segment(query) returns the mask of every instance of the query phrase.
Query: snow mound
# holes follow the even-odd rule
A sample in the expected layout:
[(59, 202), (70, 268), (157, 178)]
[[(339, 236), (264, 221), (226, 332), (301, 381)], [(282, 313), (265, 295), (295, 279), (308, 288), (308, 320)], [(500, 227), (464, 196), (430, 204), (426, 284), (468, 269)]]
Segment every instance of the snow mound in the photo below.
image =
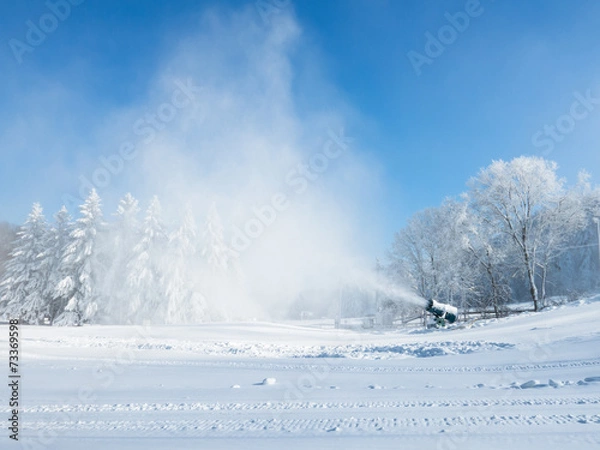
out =
[(526, 382), (521, 384), (520, 387), (522, 389), (541, 388), (547, 386), (547, 384), (542, 383), (538, 380), (530, 380)]
[(565, 385), (565, 383), (559, 380), (549, 379), (548, 385), (552, 387), (557, 388), (561, 387)]

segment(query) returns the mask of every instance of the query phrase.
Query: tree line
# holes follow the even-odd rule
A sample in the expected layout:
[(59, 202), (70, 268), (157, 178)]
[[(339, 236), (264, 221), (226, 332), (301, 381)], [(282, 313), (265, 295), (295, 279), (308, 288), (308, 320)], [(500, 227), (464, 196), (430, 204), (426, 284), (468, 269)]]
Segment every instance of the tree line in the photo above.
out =
[(580, 172), (578, 183), (568, 188), (565, 180), (558, 177), (556, 163), (537, 157), (522, 156), (508, 162), (496, 160), (470, 180), (467, 191), (456, 199), (446, 199), (441, 206), (425, 209), (412, 216), (404, 228), (397, 232), (389, 252), (385, 272), (392, 280), (408, 285), (421, 296), (461, 306), (492, 310), (500, 317), (509, 303), (528, 301), (536, 311), (544, 307), (550, 297), (575, 296), (597, 288), (599, 283), (598, 240), (594, 218), (600, 215), (600, 189), (591, 186), (589, 174)]
[(18, 231), (9, 256), (4, 265), (0, 287), (0, 313), (5, 317), (20, 317), (23, 322), (31, 324), (80, 325), (86, 323), (135, 324), (144, 323), (195, 323), (212, 319), (226, 319), (233, 313), (224, 297), (243, 295), (243, 279), (235, 254), (225, 242), (222, 224), (215, 204), (209, 210), (201, 233), (191, 211), (187, 211), (179, 225), (169, 228), (162, 219), (160, 201), (154, 196), (141, 219), (138, 201), (128, 193), (120, 201), (112, 223), (107, 223), (103, 217), (100, 197), (93, 189), (80, 208), (80, 217), (73, 221), (64, 206), (49, 224), (41, 207), (37, 202)]
[[(17, 230), (7, 224), (0, 224), (0, 316), (20, 318), (30, 324), (77, 325), (88, 323), (134, 324), (144, 323), (175, 324), (244, 318), (239, 307), (249, 302), (247, 286), (235, 253), (225, 241), (223, 226), (215, 204), (207, 211), (202, 228), (197, 226), (193, 213), (188, 210), (178, 224), (168, 226), (162, 218), (160, 201), (154, 196), (142, 216), (138, 201), (129, 194), (122, 198), (111, 222), (104, 221), (99, 195), (93, 190), (80, 207), (79, 217), (74, 221), (64, 207), (48, 223), (39, 204), (34, 205), (25, 223)], [(589, 174), (581, 172), (577, 183), (570, 187), (558, 176), (556, 163), (537, 157), (520, 157), (508, 162), (496, 160), (470, 180), (467, 191), (457, 198), (446, 199), (441, 205), (418, 212), (397, 232), (384, 264), (378, 264), (377, 271), (394, 284), (408, 287), (420, 296), (461, 307), (492, 311), (498, 316), (504, 314), (511, 303), (528, 301), (534, 310), (542, 309), (551, 298), (579, 295), (598, 288), (600, 277), (597, 229), (593, 219), (600, 215), (600, 189), (591, 186)], [(353, 293), (353, 310), (371, 310), (391, 303), (380, 295), (367, 295), (362, 287)], [(323, 311), (338, 311), (336, 299), (318, 295)], [(289, 308), (308, 308), (300, 299)], [(411, 307), (399, 304), (401, 310)]]

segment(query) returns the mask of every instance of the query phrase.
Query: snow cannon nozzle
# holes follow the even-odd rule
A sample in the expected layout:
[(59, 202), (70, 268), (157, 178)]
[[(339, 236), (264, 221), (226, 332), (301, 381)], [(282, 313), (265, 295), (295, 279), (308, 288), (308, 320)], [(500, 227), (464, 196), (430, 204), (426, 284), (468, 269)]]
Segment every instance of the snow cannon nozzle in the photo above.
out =
[(434, 299), (430, 299), (427, 303), (425, 310), (433, 314), (437, 318), (446, 322), (450, 324), (456, 322), (458, 315), (458, 310), (456, 307), (438, 302)]

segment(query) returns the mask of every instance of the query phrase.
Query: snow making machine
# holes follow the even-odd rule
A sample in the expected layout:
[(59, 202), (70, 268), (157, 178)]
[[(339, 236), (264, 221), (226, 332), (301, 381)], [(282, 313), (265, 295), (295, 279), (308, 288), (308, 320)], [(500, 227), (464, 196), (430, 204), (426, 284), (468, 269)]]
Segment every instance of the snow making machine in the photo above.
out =
[(457, 320), (458, 316), (458, 310), (456, 307), (438, 302), (434, 299), (430, 299), (425, 309), (428, 313), (429, 312), (435, 316), (438, 326), (443, 326), (447, 323), (448, 324), (452, 324)]

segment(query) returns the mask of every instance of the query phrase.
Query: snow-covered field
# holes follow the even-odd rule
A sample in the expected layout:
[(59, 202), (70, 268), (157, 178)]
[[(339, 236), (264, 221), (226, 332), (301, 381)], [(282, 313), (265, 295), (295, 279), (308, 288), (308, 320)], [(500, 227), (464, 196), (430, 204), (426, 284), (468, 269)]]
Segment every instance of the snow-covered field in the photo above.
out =
[[(79, 328), (21, 327), (22, 377), (21, 445), (25, 448), (74, 449), (248, 449), (343, 448), (500, 449), (597, 448), (600, 443), (600, 297), (538, 314), (528, 314), (432, 331), (362, 332), (316, 328), (295, 324), (260, 323), (146, 327), (88, 326)], [(8, 393), (6, 389), (1, 413), (8, 418)], [(7, 330), (2, 325), (1, 347), (7, 349)], [(19, 448), (5, 436), (1, 448)]]

